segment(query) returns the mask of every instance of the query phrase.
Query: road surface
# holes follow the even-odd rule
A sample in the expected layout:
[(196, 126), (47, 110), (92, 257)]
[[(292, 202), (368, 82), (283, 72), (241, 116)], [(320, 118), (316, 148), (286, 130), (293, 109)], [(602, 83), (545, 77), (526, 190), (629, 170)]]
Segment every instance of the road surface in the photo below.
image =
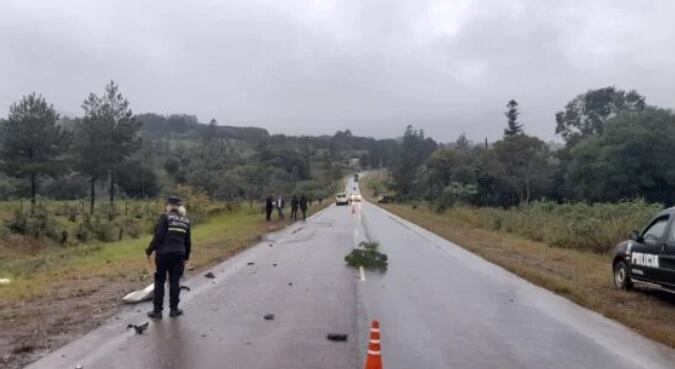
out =
[[(436, 236), (367, 202), (353, 208), (332, 206), (308, 220), (271, 235), (254, 247), (211, 269), (217, 278), (211, 280), (199, 275), (190, 275), (187, 284), (193, 289), (181, 296), (186, 316), (152, 323), (144, 336), (126, 329), (128, 323), (145, 323), (149, 303), (127, 308), (100, 328), (32, 364), (29, 368), (72, 369), (79, 365), (86, 369), (147, 368), (337, 369), (362, 367), (367, 343), (369, 321), (376, 318), (381, 322), (384, 369), (429, 368), (503, 369), (586, 368), (600, 369), (675, 368), (675, 350), (646, 339), (614, 322), (533, 285)], [(343, 257), (362, 240), (377, 240), (391, 262), (386, 273), (367, 272), (363, 281), (359, 272), (344, 265)], [(333, 342), (326, 339), (328, 332), (349, 334), (347, 342)], [(265, 314), (274, 314), (274, 320), (263, 320)], [(348, 191), (356, 185), (350, 181)]]

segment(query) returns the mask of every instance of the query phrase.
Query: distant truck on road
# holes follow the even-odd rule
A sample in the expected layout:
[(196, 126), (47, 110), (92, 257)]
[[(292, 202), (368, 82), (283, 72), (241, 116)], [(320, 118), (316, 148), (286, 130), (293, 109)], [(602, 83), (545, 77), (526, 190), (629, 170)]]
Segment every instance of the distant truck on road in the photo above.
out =
[(355, 174), (354, 175), (354, 182), (358, 182), (359, 180), (359, 174), (357, 173)]

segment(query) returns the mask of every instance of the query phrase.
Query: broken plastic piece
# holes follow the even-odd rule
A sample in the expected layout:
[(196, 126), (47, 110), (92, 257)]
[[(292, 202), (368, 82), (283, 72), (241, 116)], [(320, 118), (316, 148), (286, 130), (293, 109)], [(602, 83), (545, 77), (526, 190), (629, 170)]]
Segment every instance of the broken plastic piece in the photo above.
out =
[(348, 335), (347, 334), (335, 333), (330, 333), (327, 335), (327, 339), (333, 341), (347, 341), (348, 337)]

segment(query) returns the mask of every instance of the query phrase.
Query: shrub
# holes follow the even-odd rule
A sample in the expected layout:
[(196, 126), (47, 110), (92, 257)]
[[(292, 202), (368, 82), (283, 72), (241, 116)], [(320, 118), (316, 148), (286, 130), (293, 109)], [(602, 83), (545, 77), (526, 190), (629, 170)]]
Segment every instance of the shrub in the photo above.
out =
[(345, 257), (345, 260), (348, 265), (354, 267), (363, 267), (367, 269), (375, 269), (386, 270), (388, 266), (388, 256), (378, 251), (379, 243), (375, 241), (370, 242), (361, 242), (359, 245), (360, 247), (353, 250)]
[(609, 251), (619, 242), (626, 239), (630, 230), (642, 228), (663, 206), (656, 204), (651, 204), (640, 200), (615, 203), (600, 203), (596, 204), (576, 203), (534, 202), (511, 209), (458, 207), (448, 210), (448, 215), (459, 218), (477, 227), (517, 234), (536, 241), (541, 241), (557, 247), (580, 249), (601, 253)]
[(32, 236), (32, 237), (39, 238), (49, 237), (55, 240), (59, 240), (60, 235), (57, 231), (55, 221), (49, 214), (46, 208), (41, 205), (35, 205), (32, 211), (24, 208), (21, 206), (15, 209), (13, 216), (6, 221), (7, 228), (14, 233)]

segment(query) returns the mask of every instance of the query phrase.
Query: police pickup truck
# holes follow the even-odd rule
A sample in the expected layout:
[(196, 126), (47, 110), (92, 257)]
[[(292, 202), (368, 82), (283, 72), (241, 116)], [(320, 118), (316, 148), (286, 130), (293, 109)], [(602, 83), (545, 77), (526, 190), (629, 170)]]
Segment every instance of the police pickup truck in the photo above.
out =
[(632, 231), (629, 240), (622, 242), (615, 247), (612, 261), (614, 280), (616, 288), (630, 290), (634, 284), (675, 293), (675, 207), (662, 211), (652, 219), (642, 231)]

